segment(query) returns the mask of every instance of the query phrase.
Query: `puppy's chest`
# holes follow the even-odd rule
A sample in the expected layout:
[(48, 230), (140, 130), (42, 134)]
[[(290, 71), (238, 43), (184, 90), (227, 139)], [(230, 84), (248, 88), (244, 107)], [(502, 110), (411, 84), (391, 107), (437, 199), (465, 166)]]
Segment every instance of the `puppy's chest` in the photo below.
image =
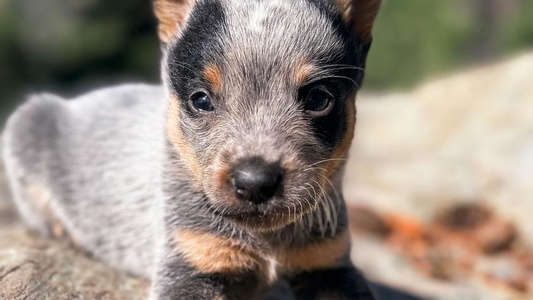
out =
[(322, 240), (297, 247), (280, 244), (273, 246), (262, 242), (252, 243), (237, 239), (220, 236), (210, 233), (188, 230), (178, 232), (175, 236), (175, 243), (176, 249), (187, 262), (201, 273), (210, 274), (222, 274), (248, 273), (253, 272), (268, 283), (273, 283), (280, 277), (294, 272), (311, 271), (317, 269), (334, 267), (342, 264), (343, 259), (349, 251), (349, 239), (347, 234), (340, 234), (335, 237)]

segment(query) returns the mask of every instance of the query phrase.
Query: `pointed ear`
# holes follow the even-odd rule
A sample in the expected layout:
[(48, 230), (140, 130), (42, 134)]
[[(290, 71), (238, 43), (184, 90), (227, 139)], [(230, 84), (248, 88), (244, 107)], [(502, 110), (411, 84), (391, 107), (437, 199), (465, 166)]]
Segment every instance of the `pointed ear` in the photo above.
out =
[(370, 42), (372, 38), (372, 31), (373, 25), (381, 5), (382, 0), (336, 0), (336, 1), (340, 8), (344, 22), (353, 29), (356, 34), (366, 43)]
[(155, 14), (159, 22), (158, 30), (158, 34), (161, 41), (166, 44), (174, 37), (178, 36), (183, 29), (193, 5), (196, 0), (154, 0), (154, 8)]

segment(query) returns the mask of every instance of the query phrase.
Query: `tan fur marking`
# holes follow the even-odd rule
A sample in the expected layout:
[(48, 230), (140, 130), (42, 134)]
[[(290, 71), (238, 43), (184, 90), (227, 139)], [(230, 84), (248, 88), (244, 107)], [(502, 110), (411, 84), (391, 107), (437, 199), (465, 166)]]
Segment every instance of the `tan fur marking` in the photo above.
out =
[(55, 237), (60, 239), (66, 237), (65, 229), (63, 225), (58, 221), (57, 220), (52, 222), (52, 229), (54, 236)]
[(180, 126), (179, 108), (179, 100), (175, 96), (170, 99), (167, 116), (166, 128), (170, 143), (177, 149), (181, 158), (195, 178), (197, 183), (200, 185), (202, 181), (203, 175), (202, 168), (198, 159), (193, 149), (183, 137), (183, 133)]
[(221, 71), (219, 67), (213, 64), (208, 64), (204, 70), (203, 75), (204, 79), (210, 84), (212, 89), (213, 89), (213, 92), (219, 94), (222, 90), (222, 75)]
[(159, 21), (158, 32), (159, 37), (162, 42), (167, 43), (174, 37), (177, 36), (182, 29), (186, 22), (190, 11), (195, 0), (154, 0), (154, 11)]
[(324, 240), (301, 249), (287, 249), (280, 254), (279, 260), (284, 269), (288, 271), (310, 271), (320, 269), (325, 269), (337, 267), (343, 264), (342, 258), (350, 253), (350, 239), (349, 232), (346, 231), (333, 238)]
[(355, 99), (347, 99), (346, 108), (346, 131), (339, 144), (334, 150), (331, 157), (332, 160), (327, 162), (324, 168), (326, 177), (330, 178), (338, 168), (338, 167), (344, 163), (344, 159), (346, 159), (354, 136), (356, 116)]
[(301, 86), (305, 84), (309, 79), (311, 75), (317, 71), (317, 68), (313, 65), (309, 63), (305, 60), (301, 60), (296, 67), (295, 72), (295, 81), (297, 85)]
[(364, 41), (369, 42), (372, 38), (372, 29), (380, 7), (382, 0), (336, 0), (336, 1), (340, 8), (345, 22), (354, 29), (354, 30)]
[[(218, 187), (223, 189), (224, 188), (230, 183), (231, 179), (229, 167), (225, 164), (217, 164), (214, 171), (214, 177), (215, 179), (214, 186)], [(212, 199), (210, 200), (214, 200), (216, 199)]]
[(254, 249), (240, 241), (215, 235), (211, 233), (189, 230), (182, 230), (175, 233), (175, 244), (178, 252), (182, 254), (188, 263), (195, 267), (201, 272), (206, 274), (223, 273), (240, 273), (257, 270), (265, 274), (267, 265), (265, 260)]
[(44, 212), (49, 210), (50, 198), (50, 196), (46, 188), (41, 184), (31, 184), (26, 187), (26, 193), (27, 193), (30, 200), (35, 204), (38, 209)]
[(36, 207), (42, 214), (46, 219), (46, 223), (54, 237), (59, 239), (68, 238), (65, 227), (59, 219), (55, 215), (50, 207), (51, 197), (50, 193), (44, 185), (34, 183), (29, 185), (26, 189), (27, 194), (30, 199), (34, 203)]

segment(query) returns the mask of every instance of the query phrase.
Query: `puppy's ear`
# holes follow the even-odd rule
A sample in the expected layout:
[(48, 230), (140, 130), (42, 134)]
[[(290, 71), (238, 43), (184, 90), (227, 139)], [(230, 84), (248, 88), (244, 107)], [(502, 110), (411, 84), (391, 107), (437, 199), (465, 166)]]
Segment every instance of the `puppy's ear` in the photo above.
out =
[(174, 37), (179, 36), (185, 25), (192, 7), (196, 0), (154, 0), (154, 8), (155, 14), (159, 22), (158, 30), (158, 34), (161, 41), (166, 44)]
[(370, 42), (372, 38), (372, 31), (373, 25), (381, 5), (382, 0), (335, 0), (340, 8), (344, 22), (353, 29), (356, 34), (366, 43)]

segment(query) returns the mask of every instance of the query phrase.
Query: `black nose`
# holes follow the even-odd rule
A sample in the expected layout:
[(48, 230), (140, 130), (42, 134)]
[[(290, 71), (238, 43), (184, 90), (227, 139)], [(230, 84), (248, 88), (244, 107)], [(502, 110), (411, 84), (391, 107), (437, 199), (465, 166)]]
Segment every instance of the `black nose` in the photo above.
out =
[(256, 204), (265, 203), (275, 195), (279, 190), (281, 185), (282, 177), (280, 168), (274, 165), (252, 164), (247, 164), (247, 165), (236, 170), (234, 176), (234, 185), (236, 194), (238, 198), (252, 202)]

